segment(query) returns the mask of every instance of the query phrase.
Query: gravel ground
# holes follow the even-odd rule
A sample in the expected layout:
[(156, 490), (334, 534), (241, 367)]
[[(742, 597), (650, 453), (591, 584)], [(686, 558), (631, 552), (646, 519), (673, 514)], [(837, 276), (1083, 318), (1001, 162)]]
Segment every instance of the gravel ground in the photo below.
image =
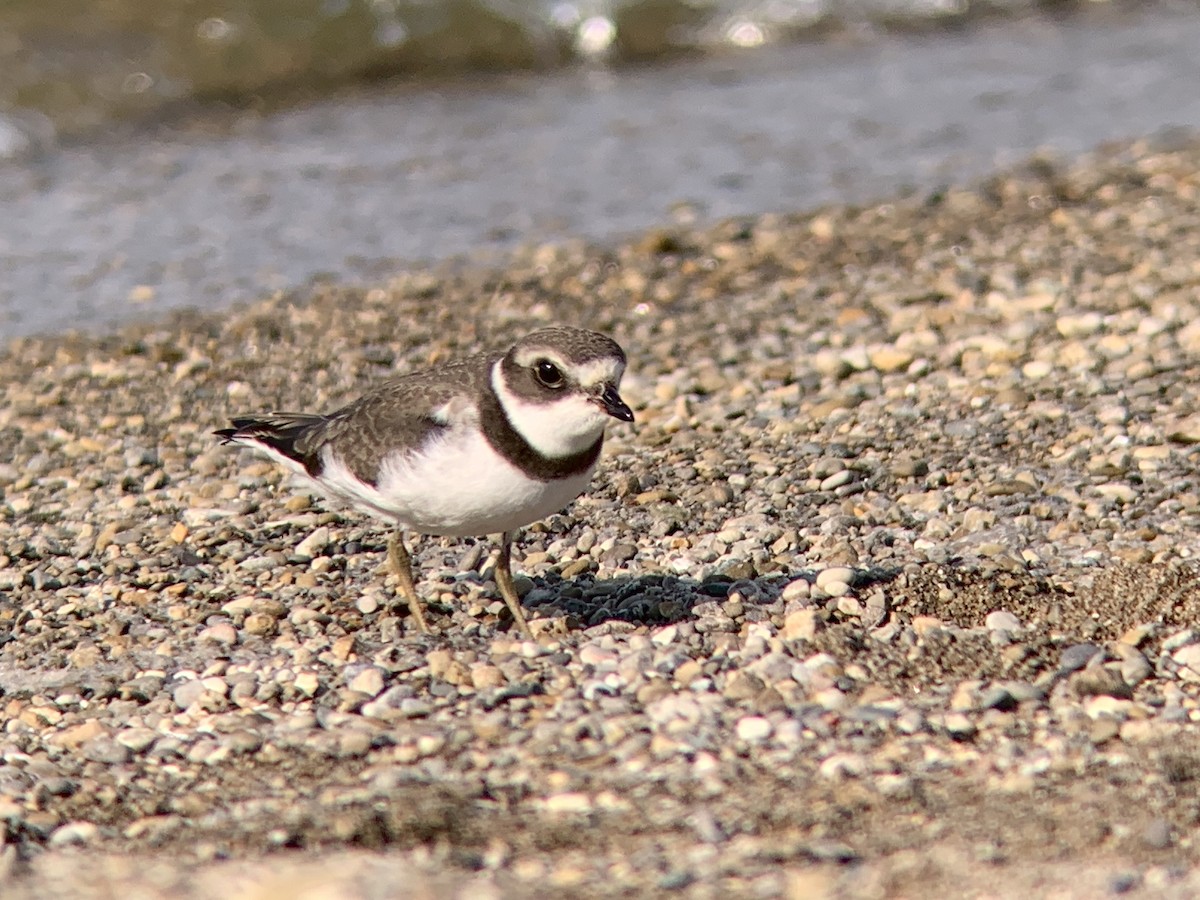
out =
[[(502, 273), (449, 264), (367, 290), (274, 297), (230, 315), (198, 315), (109, 335), (18, 340), (0, 358), (0, 837), (0, 892), (7, 898), (79, 897), (724, 896), (1194, 896), (1198, 890), (1200, 676), (1200, 486), (1193, 467), (1200, 429), (1200, 142), (1118, 147), (1066, 166), (1042, 161), (975, 187), (863, 209), (841, 208), (648, 235), (615, 250), (571, 245), (522, 250)], [(377, 377), (506, 340), (545, 322), (573, 322), (613, 334), (631, 356), (623, 393), (638, 413), (636, 426), (614, 428), (593, 490), (564, 513), (526, 529), (514, 563), (538, 641), (515, 639), (493, 584), (489, 543), (425, 539), (415, 555), (441, 636), (417, 636), (381, 571), (385, 531), (295, 492), (280, 469), (210, 437), (232, 411), (335, 407)]]

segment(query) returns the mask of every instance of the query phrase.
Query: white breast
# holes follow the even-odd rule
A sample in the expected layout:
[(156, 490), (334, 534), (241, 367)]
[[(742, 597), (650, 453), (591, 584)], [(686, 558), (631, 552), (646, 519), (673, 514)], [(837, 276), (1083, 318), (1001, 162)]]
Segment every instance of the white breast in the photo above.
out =
[(545, 517), (564, 508), (587, 487), (594, 467), (581, 474), (561, 481), (543, 482), (530, 478), (496, 453), (479, 431), (473, 428), (455, 428), (430, 444), (420, 453), (406, 456), (398, 453), (385, 459), (375, 488), (363, 484), (353, 477), (343, 464), (327, 451), (321, 478), (323, 489), (347, 499), (362, 511), (395, 521), (404, 528), (427, 534), (455, 536), (481, 535), (513, 530)]

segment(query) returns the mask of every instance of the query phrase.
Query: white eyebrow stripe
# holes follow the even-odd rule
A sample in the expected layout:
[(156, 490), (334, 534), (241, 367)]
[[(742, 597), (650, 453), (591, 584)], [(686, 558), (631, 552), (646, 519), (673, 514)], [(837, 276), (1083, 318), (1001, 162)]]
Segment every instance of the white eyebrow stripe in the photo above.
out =
[(617, 358), (603, 358), (590, 361), (574, 368), (573, 373), (581, 386), (586, 387), (592, 387), (597, 385), (611, 383), (615, 384), (619, 382), (624, 370), (624, 366)]
[(552, 363), (582, 386), (588, 388), (607, 383), (618, 383), (624, 371), (625, 365), (621, 360), (615, 357), (605, 357), (593, 359), (581, 364), (571, 364), (554, 351), (544, 348), (527, 348), (520, 351), (513, 359), (521, 368), (531, 368), (538, 360), (546, 360)]
[(536, 361), (544, 359), (550, 361), (562, 371), (567, 372), (571, 368), (563, 358), (553, 351), (542, 348), (525, 348), (516, 354), (515, 361), (521, 368), (530, 368)]

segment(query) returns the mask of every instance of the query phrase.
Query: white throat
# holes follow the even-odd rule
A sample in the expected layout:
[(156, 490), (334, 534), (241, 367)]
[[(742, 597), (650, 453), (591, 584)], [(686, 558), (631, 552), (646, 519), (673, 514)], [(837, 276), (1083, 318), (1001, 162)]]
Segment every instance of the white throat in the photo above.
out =
[(604, 432), (608, 416), (597, 404), (576, 392), (569, 392), (550, 404), (538, 404), (522, 399), (512, 392), (505, 381), (500, 360), (492, 366), (491, 385), (512, 426), (536, 452), (549, 459), (563, 458), (577, 454), (591, 447)]

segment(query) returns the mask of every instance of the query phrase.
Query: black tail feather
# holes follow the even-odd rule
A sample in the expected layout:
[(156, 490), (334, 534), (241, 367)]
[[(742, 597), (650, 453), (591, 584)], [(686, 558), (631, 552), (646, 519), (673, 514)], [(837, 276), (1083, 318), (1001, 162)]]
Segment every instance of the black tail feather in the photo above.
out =
[(301, 464), (310, 476), (317, 477), (321, 472), (322, 464), (318, 451), (320, 442), (312, 440), (316, 429), (327, 421), (325, 416), (306, 414), (276, 413), (260, 417), (236, 417), (231, 419), (233, 427), (213, 431), (225, 444), (242, 441), (257, 443)]

